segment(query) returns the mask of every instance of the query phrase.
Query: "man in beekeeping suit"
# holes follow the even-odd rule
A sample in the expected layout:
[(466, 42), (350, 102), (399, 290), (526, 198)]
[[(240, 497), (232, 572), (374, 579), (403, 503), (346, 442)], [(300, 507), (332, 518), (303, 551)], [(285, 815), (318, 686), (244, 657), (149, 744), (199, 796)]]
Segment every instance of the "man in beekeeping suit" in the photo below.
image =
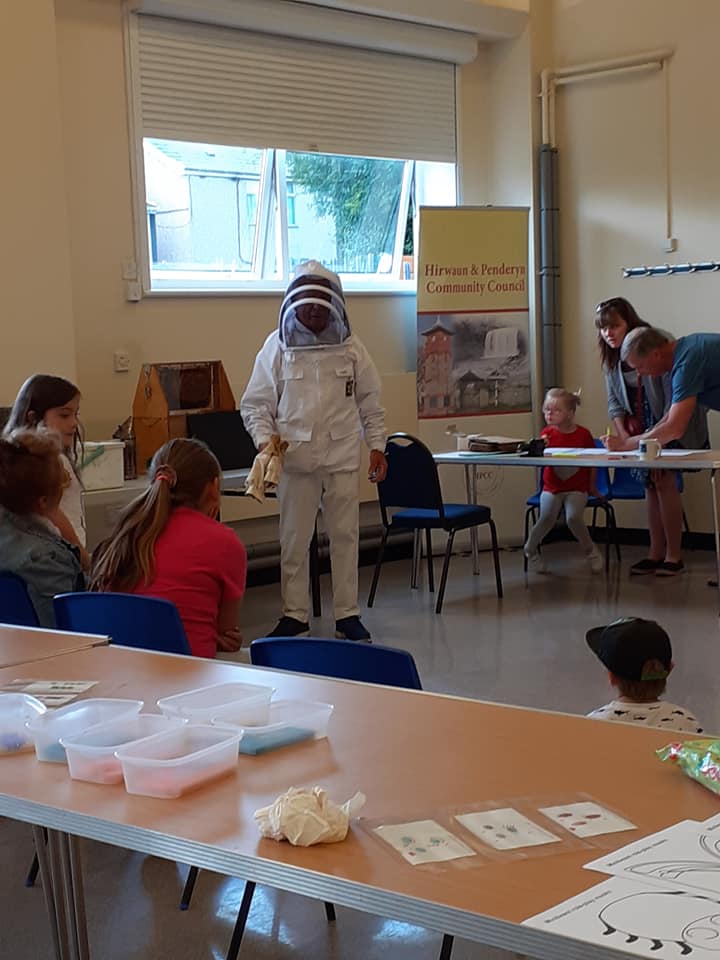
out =
[(363, 438), (370, 451), (369, 480), (382, 482), (388, 469), (384, 453), (386, 435), (379, 374), (365, 347), (350, 330), (340, 278), (315, 260), (299, 265), (281, 304), (278, 330), (270, 334), (256, 358), (254, 368), (240, 407), (245, 426), (260, 451), (275, 434), (288, 443), (279, 484), (282, 617), (270, 636), (301, 636), (309, 634), (309, 548), (318, 509), (322, 509), (330, 545), (336, 636), (356, 641), (370, 641), (370, 635), (359, 618), (358, 591), (359, 493), (358, 476)]

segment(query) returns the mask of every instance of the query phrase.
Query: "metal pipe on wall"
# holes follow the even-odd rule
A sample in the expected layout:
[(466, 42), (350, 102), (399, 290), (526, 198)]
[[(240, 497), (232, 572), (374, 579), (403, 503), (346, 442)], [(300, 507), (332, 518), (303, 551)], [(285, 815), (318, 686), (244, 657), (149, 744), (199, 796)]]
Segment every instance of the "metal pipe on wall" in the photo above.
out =
[(539, 252), (540, 296), (540, 326), (541, 370), (543, 392), (559, 383), (559, 368), (560, 327), (559, 296), (560, 262), (559, 258), (557, 148), (544, 144), (540, 147), (539, 164), (540, 208), (540, 248)]

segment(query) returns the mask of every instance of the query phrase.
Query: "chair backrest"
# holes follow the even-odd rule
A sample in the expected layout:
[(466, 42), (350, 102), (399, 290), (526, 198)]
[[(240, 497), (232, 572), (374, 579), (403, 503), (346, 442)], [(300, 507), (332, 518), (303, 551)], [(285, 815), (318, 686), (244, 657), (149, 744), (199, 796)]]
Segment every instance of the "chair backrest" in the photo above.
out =
[(112, 643), (130, 647), (187, 655), (191, 653), (183, 625), (175, 605), (167, 600), (121, 593), (70, 593), (58, 595), (54, 598), (55, 617), (58, 629), (90, 634), (109, 636)]
[(441, 519), (444, 518), (441, 489), (436, 465), (431, 452), (420, 440), (406, 433), (395, 433), (388, 437), (385, 453), (388, 464), (387, 476), (383, 482), (378, 484), (378, 494), (384, 523), (386, 519), (386, 511), (390, 508), (421, 508), (439, 510)]
[(39, 627), (38, 617), (29, 595), (26, 583), (20, 576), (10, 572), (0, 572), (0, 623), (17, 626)]
[(412, 689), (421, 689), (421, 683), (413, 657), (406, 651), (384, 646), (364, 644), (346, 640), (310, 638), (262, 638), (253, 641), (250, 647), (251, 662), (257, 665), (334, 678), (351, 680)]

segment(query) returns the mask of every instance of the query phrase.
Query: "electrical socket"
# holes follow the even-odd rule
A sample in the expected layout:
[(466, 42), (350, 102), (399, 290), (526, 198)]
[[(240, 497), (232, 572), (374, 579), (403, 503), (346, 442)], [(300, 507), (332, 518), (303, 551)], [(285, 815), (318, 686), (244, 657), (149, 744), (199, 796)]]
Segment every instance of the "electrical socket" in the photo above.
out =
[(130, 357), (128, 351), (125, 349), (116, 349), (113, 354), (113, 361), (114, 371), (120, 373), (127, 373), (130, 369)]

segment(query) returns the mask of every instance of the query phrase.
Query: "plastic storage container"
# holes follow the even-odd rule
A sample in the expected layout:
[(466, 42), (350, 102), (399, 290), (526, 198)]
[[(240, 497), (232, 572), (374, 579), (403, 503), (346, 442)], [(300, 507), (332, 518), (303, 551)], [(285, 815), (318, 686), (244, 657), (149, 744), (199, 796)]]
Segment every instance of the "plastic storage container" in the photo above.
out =
[(116, 753), (121, 764), (127, 793), (160, 798), (176, 798), (208, 782), (231, 772), (236, 768), (240, 732), (208, 725), (188, 724), (119, 748)]
[(60, 742), (60, 738), (68, 738), (93, 726), (139, 713), (143, 705), (142, 700), (99, 698), (91, 698), (45, 713), (26, 724), (27, 728), (33, 739), (38, 760), (65, 763), (66, 759), (65, 749)]
[[(330, 717), (334, 708), (331, 704), (317, 702), (293, 700), (277, 700), (270, 704), (268, 723), (261, 725), (240, 725), (242, 735), (239, 745), (240, 753), (256, 755), (306, 740), (326, 738)], [(212, 722), (219, 727), (229, 728), (236, 725), (231, 718), (231, 712), (229, 709), (215, 715)]]
[(169, 730), (185, 723), (182, 719), (156, 714), (136, 714), (94, 726), (74, 735), (61, 738), (60, 743), (65, 749), (70, 775), (73, 779), (105, 784), (121, 783), (123, 779), (121, 764), (114, 751), (123, 746)]
[(194, 723), (209, 723), (213, 717), (226, 710), (230, 710), (233, 718), (232, 722), (239, 726), (267, 724), (268, 720), (270, 701), (274, 691), (272, 687), (236, 682), (227, 682), (185, 692), (158, 700), (157, 705), (165, 715), (183, 717)]
[(33, 741), (30, 733), (26, 728), (26, 723), (38, 717), (46, 712), (46, 707), (38, 700), (30, 695), (18, 693), (0, 693), (0, 756), (17, 753), (33, 749)]
[(82, 480), (85, 490), (99, 490), (123, 487), (125, 478), (124, 463), (124, 442), (112, 440), (103, 442), (92, 442), (86, 441), (83, 446), (82, 469)]

